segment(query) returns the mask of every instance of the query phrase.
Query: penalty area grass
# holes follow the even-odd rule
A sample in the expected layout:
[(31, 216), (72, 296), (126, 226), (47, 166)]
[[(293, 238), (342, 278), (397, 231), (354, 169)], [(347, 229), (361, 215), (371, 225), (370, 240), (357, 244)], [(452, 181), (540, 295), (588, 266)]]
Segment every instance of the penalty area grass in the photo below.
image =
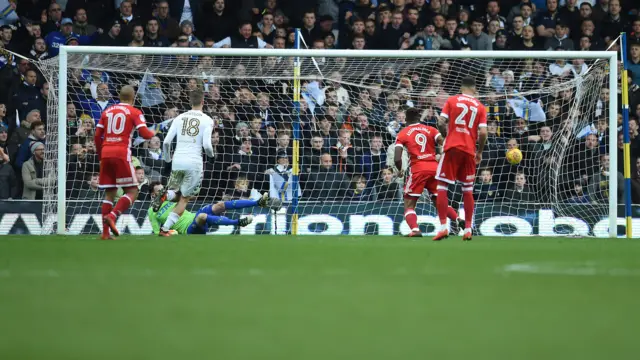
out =
[(499, 239), (479, 237), (466, 244), (457, 236), (435, 244), (428, 237), (417, 240), (378, 236), (294, 237), (278, 236), (180, 236), (170, 238), (123, 236), (116, 241), (97, 241), (97, 235), (70, 237), (0, 236), (0, 359), (156, 359), (308, 359), (312, 360), (337, 359), (491, 359), (635, 359), (640, 351), (637, 330), (640, 323), (640, 244), (637, 240), (575, 239), (540, 237)]

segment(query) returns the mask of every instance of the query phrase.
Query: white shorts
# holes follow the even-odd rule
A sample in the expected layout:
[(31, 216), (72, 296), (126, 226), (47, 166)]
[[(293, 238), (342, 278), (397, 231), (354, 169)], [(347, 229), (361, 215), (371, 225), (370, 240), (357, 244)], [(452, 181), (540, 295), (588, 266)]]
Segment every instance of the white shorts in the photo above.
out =
[(201, 184), (203, 177), (203, 170), (201, 169), (185, 170), (176, 170), (172, 171), (168, 182), (168, 188), (175, 191), (179, 190), (182, 196), (191, 197), (199, 195)]

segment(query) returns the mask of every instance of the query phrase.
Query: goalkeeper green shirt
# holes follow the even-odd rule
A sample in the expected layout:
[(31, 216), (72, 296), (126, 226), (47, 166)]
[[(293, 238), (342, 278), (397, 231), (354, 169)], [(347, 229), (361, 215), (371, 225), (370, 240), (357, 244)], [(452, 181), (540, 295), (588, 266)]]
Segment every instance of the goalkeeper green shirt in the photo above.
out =
[[(147, 216), (151, 223), (154, 234), (158, 234), (162, 225), (166, 221), (168, 216), (176, 205), (174, 202), (165, 201), (160, 208), (157, 213), (153, 211), (152, 207), (149, 208)], [(186, 234), (189, 227), (193, 222), (196, 216), (196, 214), (185, 210), (176, 223), (170, 229), (175, 230), (180, 234)]]

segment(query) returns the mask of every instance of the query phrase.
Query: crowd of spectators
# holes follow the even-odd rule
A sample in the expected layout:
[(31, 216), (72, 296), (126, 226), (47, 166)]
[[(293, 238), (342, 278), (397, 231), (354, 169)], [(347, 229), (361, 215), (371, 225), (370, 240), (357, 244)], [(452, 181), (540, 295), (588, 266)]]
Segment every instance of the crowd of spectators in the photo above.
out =
[[(142, 56), (129, 56), (123, 65), (129, 71), (69, 69), (67, 119), (69, 139), (67, 185), (69, 199), (100, 199), (97, 183), (98, 162), (92, 134), (103, 109), (117, 102), (117, 89), (124, 84), (149, 88), (153, 82), (160, 101), (137, 100), (158, 135), (148, 141), (134, 140), (136, 173), (144, 200), (155, 181), (165, 181), (167, 173), (161, 145), (168, 121), (186, 109), (189, 90), (199, 87), (207, 92), (205, 110), (217, 123), (212, 139), (217, 157), (206, 160), (202, 196), (209, 198), (249, 197), (277, 185), (285, 193), (292, 166), (292, 121), (299, 116), (301, 127), (300, 169), (303, 198), (312, 200), (345, 199), (352, 201), (400, 201), (403, 179), (396, 179), (392, 167), (394, 135), (404, 126), (405, 110), (414, 106), (423, 112), (423, 122), (433, 125), (447, 96), (457, 93), (460, 76), (470, 74), (477, 76), (478, 88), (489, 113), (489, 139), (474, 192), (479, 201), (607, 203), (609, 181), (622, 181), (623, 158), (620, 136), (618, 162), (609, 168), (607, 111), (610, 84), (601, 84), (602, 92), (585, 96), (586, 104), (575, 105), (575, 88), (559, 86), (552, 91), (535, 91), (586, 76), (592, 61), (546, 61), (543, 54), (531, 60), (474, 62), (473, 50), (535, 50), (539, 51), (602, 50), (621, 51), (615, 40), (622, 31), (629, 33), (629, 67), (633, 203), (640, 203), (640, 16), (640, 3), (632, 0), (331, 0), (252, 0), (238, 1), (212, 0), (1, 0), (0, 43), (0, 199), (42, 199), (49, 85), (36, 63), (57, 56), (59, 45), (89, 45), (146, 47), (171, 47), (294, 48), (294, 29), (299, 27), (306, 47), (316, 49), (399, 49), (409, 51), (451, 50), (470, 51), (467, 60), (439, 59), (402, 67), (390, 62), (369, 72), (361, 63), (357, 71), (343, 58), (306, 58), (302, 69), (324, 73), (323, 79), (304, 80), (300, 110), (293, 111), (291, 59), (267, 58), (247, 63), (223, 64), (232, 70), (230, 77), (202, 76), (215, 73), (220, 61), (207, 57), (175, 57), (173, 61), (193, 76), (159, 77), (150, 82)], [(540, 105), (543, 121), (522, 113), (511, 100), (514, 94), (534, 92), (526, 101)], [(505, 161), (504, 152), (516, 147), (524, 152), (524, 162), (512, 166)], [(562, 197), (550, 198), (549, 186), (558, 186)], [(276, 174), (285, 181), (282, 185), (269, 179)]]

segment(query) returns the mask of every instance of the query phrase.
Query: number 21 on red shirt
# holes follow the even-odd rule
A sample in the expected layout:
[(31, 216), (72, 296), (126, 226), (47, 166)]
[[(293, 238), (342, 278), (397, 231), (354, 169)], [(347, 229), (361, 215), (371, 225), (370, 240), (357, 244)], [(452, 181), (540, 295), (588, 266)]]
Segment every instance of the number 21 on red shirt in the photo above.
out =
[(471, 115), (468, 126), (469, 128), (473, 128), (474, 123), (478, 112), (478, 108), (474, 106), (470, 106), (470, 107), (463, 103), (458, 103), (455, 105), (459, 108), (461, 108), (461, 112), (455, 120), (455, 125), (460, 125), (467, 126), (465, 119), (465, 116), (469, 113), (467, 112), (471, 111)]

